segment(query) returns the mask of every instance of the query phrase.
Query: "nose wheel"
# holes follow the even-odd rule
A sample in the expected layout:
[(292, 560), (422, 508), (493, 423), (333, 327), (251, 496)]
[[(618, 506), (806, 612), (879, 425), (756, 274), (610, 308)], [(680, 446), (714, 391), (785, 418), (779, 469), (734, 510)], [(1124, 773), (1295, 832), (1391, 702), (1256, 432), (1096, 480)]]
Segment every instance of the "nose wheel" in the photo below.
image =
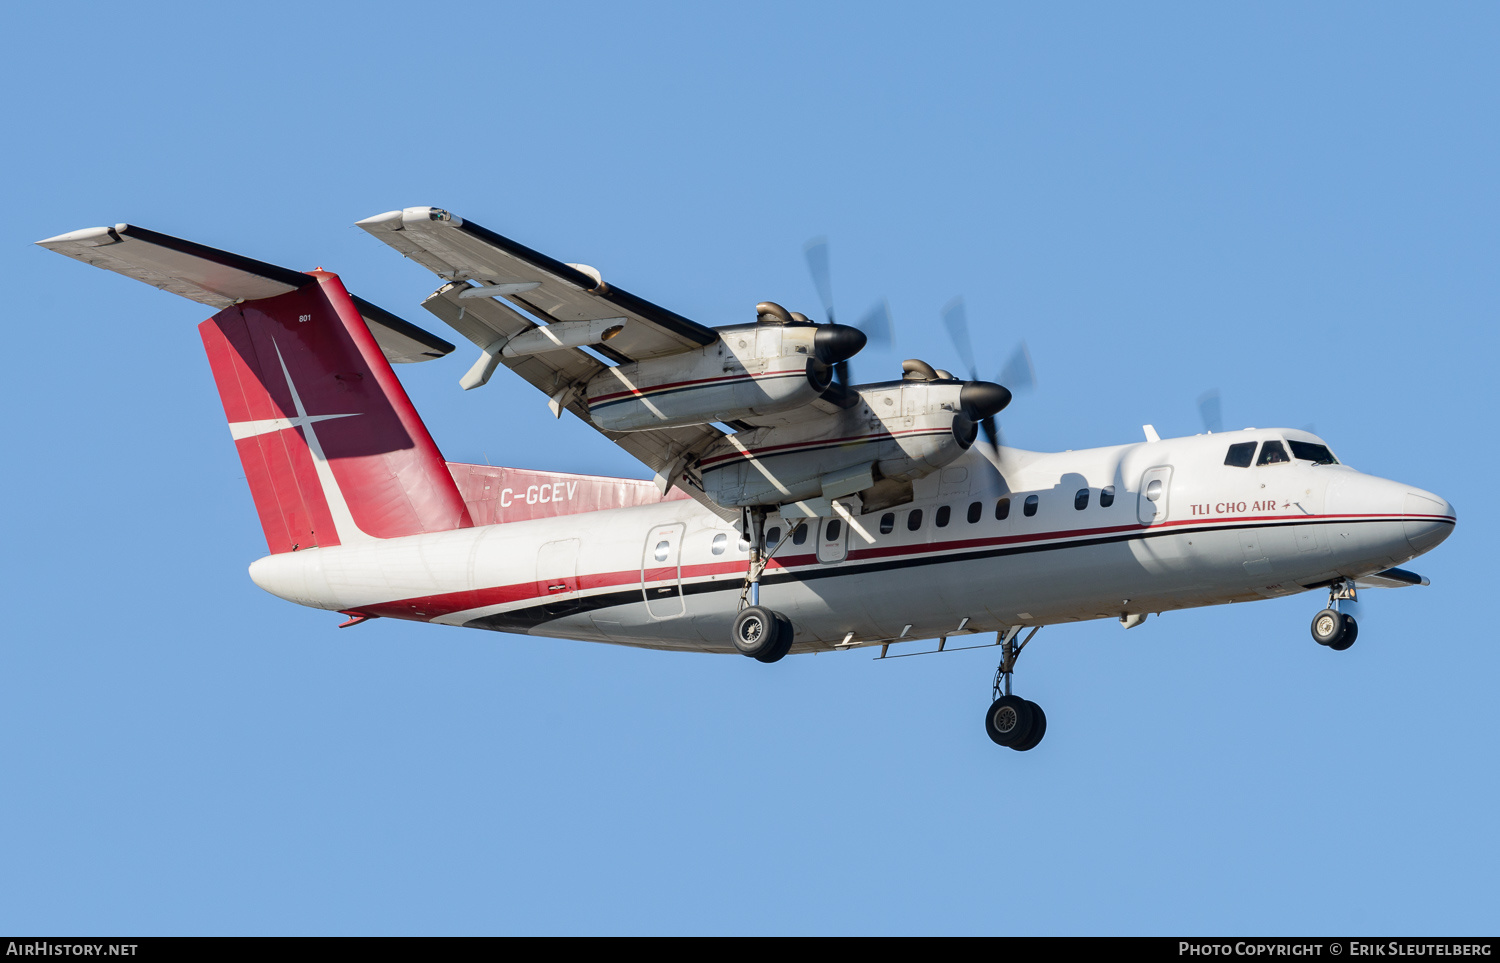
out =
[(1353, 645), (1358, 635), (1358, 625), (1353, 616), (1339, 610), (1340, 601), (1356, 601), (1356, 588), (1351, 580), (1343, 580), (1330, 587), (1329, 606), (1315, 615), (1311, 625), (1311, 633), (1315, 641), (1336, 651), (1344, 651)]
[(1046, 732), (1047, 721), (1045, 714), (1039, 705), (1011, 693), (1011, 684), (1016, 661), (1024, 648), (1041, 628), (1036, 626), (1018, 646), (1014, 640), (1023, 627), (1015, 626), (1001, 635), (1002, 660), (996, 672), (993, 688), (994, 700), (985, 715), (986, 733), (995, 744), (1019, 751), (1028, 751), (1040, 743)]

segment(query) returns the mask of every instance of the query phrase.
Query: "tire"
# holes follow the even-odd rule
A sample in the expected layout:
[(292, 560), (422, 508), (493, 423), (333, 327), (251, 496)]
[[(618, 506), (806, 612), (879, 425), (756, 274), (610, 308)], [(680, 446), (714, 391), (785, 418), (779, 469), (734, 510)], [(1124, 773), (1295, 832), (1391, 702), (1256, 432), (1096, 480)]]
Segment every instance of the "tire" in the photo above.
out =
[(1045, 735), (1047, 723), (1045, 714), (1038, 704), (1027, 701), (1032, 712), (1033, 720), (1031, 730), (1024, 741), (1014, 742), (1010, 747), (1018, 751), (1028, 751), (1038, 745)]
[(766, 653), (754, 657), (759, 661), (768, 664), (779, 661), (789, 653), (794, 641), (794, 630), (789, 620), (782, 614), (772, 612), (778, 624), (779, 640), (776, 646)]
[(1311, 632), (1314, 639), (1321, 645), (1337, 648), (1337, 645), (1347, 630), (1346, 617), (1331, 608), (1320, 611), (1314, 618), (1311, 625)]
[(1033, 722), (1031, 704), (1017, 696), (1010, 695), (1001, 697), (993, 702), (987, 711), (985, 719), (986, 731), (990, 738), (995, 744), (1008, 747), (1023, 742), (1029, 737)]
[(775, 612), (760, 606), (751, 606), (741, 611), (734, 621), (732, 631), (732, 642), (740, 653), (749, 657), (760, 659), (775, 652), (781, 643), (783, 625)]
[(1329, 644), (1329, 647), (1337, 651), (1344, 651), (1353, 645), (1357, 638), (1358, 632), (1357, 621), (1351, 616), (1345, 613), (1342, 617), (1344, 623), (1341, 638), (1337, 641)]

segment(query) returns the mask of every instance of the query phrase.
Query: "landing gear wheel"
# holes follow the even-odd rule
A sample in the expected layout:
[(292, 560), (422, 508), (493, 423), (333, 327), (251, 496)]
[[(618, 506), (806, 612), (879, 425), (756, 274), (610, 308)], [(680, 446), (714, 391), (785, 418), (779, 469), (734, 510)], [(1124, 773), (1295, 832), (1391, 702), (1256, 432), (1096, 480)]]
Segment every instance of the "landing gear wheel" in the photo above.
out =
[(995, 700), (987, 711), (985, 719), (986, 731), (993, 742), (1001, 746), (1014, 746), (1025, 741), (1030, 736), (1033, 726), (1032, 704), (1015, 695), (1005, 695)]
[(1320, 644), (1338, 649), (1340, 641), (1348, 630), (1348, 625), (1353, 624), (1353, 619), (1330, 608), (1318, 612), (1311, 625), (1312, 637)]
[(777, 662), (788, 654), (794, 642), (794, 631), (789, 619), (779, 613), (773, 613), (778, 625), (779, 641), (775, 647), (766, 653), (754, 656), (757, 660), (767, 664)]
[(773, 661), (781, 655), (770, 658), (780, 647), (784, 633), (784, 625), (775, 612), (760, 606), (751, 606), (742, 610), (735, 619), (732, 630), (732, 641), (736, 649), (744, 655), (764, 661)]
[(1027, 751), (1037, 746), (1045, 735), (1047, 723), (1045, 714), (1039, 705), (1028, 700), (1027, 704), (1031, 709), (1033, 720), (1030, 732), (1024, 739), (1012, 743), (1011, 748), (1020, 751)]
[(1358, 632), (1357, 623), (1353, 617), (1347, 614), (1341, 616), (1343, 623), (1343, 630), (1340, 638), (1336, 641), (1327, 644), (1336, 651), (1344, 651), (1353, 645), (1357, 638)]

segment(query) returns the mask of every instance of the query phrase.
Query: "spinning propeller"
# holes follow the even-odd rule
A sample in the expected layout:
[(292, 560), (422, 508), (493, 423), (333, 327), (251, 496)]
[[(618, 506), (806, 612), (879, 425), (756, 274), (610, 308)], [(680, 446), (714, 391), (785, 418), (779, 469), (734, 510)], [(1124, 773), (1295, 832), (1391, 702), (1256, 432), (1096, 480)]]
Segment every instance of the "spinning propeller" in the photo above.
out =
[[(962, 362), (968, 367), (971, 382), (980, 383), (972, 344), (969, 333), (964, 300), (958, 295), (943, 308), (943, 320)], [(1007, 390), (1007, 402), (1012, 392), (1028, 391), (1035, 387), (1036, 381), (1035, 371), (1026, 343), (1021, 341), (1000, 372), (998, 380)], [(998, 450), (1000, 446), (1000, 435), (994, 411), (978, 421), (987, 441)]]
[[(1205, 431), (1212, 433), (1219, 433), (1223, 431), (1222, 403), (1220, 392), (1216, 387), (1202, 393), (1197, 400), (1197, 404), (1201, 420)], [(1316, 436), (1317, 432), (1315, 424), (1309, 423), (1302, 426), (1302, 430)]]
[(1223, 429), (1221, 396), (1217, 389), (1210, 389), (1199, 396), (1197, 403), (1199, 412), (1206, 431), (1210, 433), (1220, 433)]
[[(836, 323), (831, 281), (829, 246), (826, 237), (818, 237), (807, 242), (804, 251), (813, 282), (823, 306), (827, 322)], [(888, 304), (882, 297), (854, 326), (864, 333), (868, 343), (888, 348), (892, 342), (892, 321)], [(851, 382), (849, 360), (845, 359), (834, 364), (835, 381), (847, 388)]]

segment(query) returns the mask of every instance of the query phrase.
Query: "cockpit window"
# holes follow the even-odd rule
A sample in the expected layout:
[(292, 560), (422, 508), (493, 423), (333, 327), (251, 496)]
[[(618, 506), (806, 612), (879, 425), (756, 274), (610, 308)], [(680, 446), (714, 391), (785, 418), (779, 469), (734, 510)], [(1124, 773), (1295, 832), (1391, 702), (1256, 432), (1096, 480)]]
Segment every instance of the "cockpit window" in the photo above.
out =
[(1253, 459), (1256, 446), (1256, 442), (1247, 442), (1230, 445), (1224, 462), (1225, 466), (1240, 467), (1250, 467)]
[(1325, 465), (1338, 464), (1337, 460), (1325, 445), (1289, 440), (1292, 455), (1297, 459), (1310, 461), (1318, 465)]
[(1257, 462), (1257, 466), (1286, 463), (1290, 460), (1280, 440), (1272, 440), (1264, 442)]

